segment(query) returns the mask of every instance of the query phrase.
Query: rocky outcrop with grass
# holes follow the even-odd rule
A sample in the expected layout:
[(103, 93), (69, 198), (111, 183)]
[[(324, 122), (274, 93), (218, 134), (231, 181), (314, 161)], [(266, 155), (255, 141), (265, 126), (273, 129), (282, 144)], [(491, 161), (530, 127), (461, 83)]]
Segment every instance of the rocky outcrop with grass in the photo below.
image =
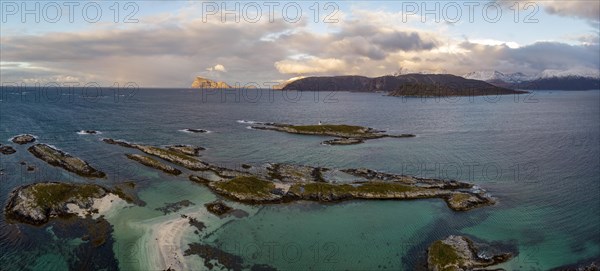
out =
[(396, 138), (402, 138), (415, 137), (415, 135), (409, 134), (392, 135), (388, 134), (383, 131), (377, 130), (372, 128), (352, 125), (328, 124), (310, 125), (298, 125), (275, 123), (264, 123), (261, 125), (252, 126), (253, 129), (264, 130), (269, 130), (289, 133), (293, 134), (312, 135), (336, 137), (336, 139), (324, 141), (323, 144), (328, 145), (350, 145), (363, 143), (365, 140), (389, 137)]
[(491, 266), (508, 261), (512, 257), (512, 253), (505, 253), (494, 255), (488, 255), (480, 253), (472, 240), (463, 236), (457, 236), (451, 235), (445, 239), (436, 241), (429, 246), (427, 253), (427, 262), (428, 270), (435, 271), (461, 271), (472, 270)]
[[(274, 163), (260, 166), (248, 166), (235, 169), (213, 165), (184, 154), (175, 151), (147, 145), (135, 144), (109, 139), (103, 140), (108, 143), (137, 149), (170, 162), (183, 165), (198, 172), (189, 176), (189, 180), (199, 184), (205, 185), (218, 194), (235, 201), (254, 204), (282, 203), (301, 200), (325, 202), (336, 202), (350, 200), (402, 200), (432, 198), (439, 198), (444, 200), (450, 209), (457, 211), (464, 211), (488, 205), (494, 204), (495, 200), (483, 190), (469, 183), (452, 180), (446, 180), (423, 178), (380, 172), (368, 169), (333, 169), (318, 167)], [(361, 133), (369, 133), (370, 129), (364, 128)], [(356, 130), (351, 128), (347, 133), (352, 133)], [(202, 166), (189, 166), (197, 164)]]
[(97, 185), (91, 184), (72, 184), (52, 182), (46, 183), (38, 183), (22, 186), (14, 190), (9, 196), (9, 200), (5, 208), (5, 213), (7, 218), (28, 224), (39, 225), (46, 223), (50, 218), (73, 215), (67, 204), (73, 204), (82, 209), (88, 209), (92, 207), (95, 199), (100, 199), (108, 194), (109, 190)]
[(143, 165), (157, 169), (169, 174), (175, 175), (179, 175), (182, 173), (180, 170), (173, 167), (165, 164), (151, 157), (143, 155), (133, 154), (126, 154), (126, 156), (130, 159), (138, 162)]
[[(217, 167), (206, 170), (214, 172), (213, 177), (218, 176), (216, 181), (197, 175), (191, 175), (190, 180), (207, 186), (220, 195), (235, 201), (254, 204), (279, 203), (302, 200), (324, 202), (336, 202), (350, 200), (402, 200), (432, 198), (439, 198), (444, 200), (450, 209), (457, 211), (464, 211), (496, 203), (494, 199), (484, 191), (471, 184), (450, 180), (427, 179), (379, 172), (366, 169), (350, 169), (342, 170), (283, 164), (270, 164), (251, 173), (247, 171), (237, 171), (228, 169), (227, 174), (223, 174)], [(336, 175), (345, 175), (348, 180), (344, 182), (338, 182)]]
[(149, 145), (135, 144), (120, 140), (106, 138), (101, 141), (109, 144), (118, 145), (124, 147), (137, 149), (145, 153), (162, 159), (175, 164), (182, 166), (191, 170), (199, 170), (206, 169), (208, 165), (192, 156), (182, 153), (181, 149), (175, 150), (152, 146)]
[(182, 144), (178, 145), (168, 146), (168, 150), (178, 152), (185, 155), (194, 156), (198, 156), (200, 152), (201, 151), (205, 150), (205, 148), (191, 145), (180, 145)]

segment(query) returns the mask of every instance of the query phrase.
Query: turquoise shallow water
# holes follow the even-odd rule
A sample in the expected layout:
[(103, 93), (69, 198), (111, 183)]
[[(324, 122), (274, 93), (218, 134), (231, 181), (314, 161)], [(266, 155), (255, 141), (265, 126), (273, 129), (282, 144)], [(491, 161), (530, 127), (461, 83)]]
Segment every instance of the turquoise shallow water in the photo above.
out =
[[(600, 92), (537, 92), (529, 98), (506, 96), (494, 101), (478, 97), (455, 100), (439, 99), (403, 99), (363, 93), (337, 93), (332, 99), (324, 94), (305, 92), (295, 101), (296, 93), (289, 93), (287, 99), (278, 92), (271, 97), (265, 90), (257, 101), (249, 101), (260, 91), (252, 91), (237, 101), (234, 92), (209, 92), (204, 94), (188, 89), (140, 90), (132, 96), (115, 94), (107, 89), (102, 97), (84, 98), (80, 95), (41, 94), (35, 88), (22, 93), (2, 88), (0, 107), (0, 138), (5, 145), (12, 136), (22, 133), (35, 134), (39, 140), (81, 157), (109, 174), (107, 180), (95, 182), (108, 185), (131, 180), (137, 182), (139, 195), (148, 205), (115, 210), (106, 218), (113, 226), (113, 240), (99, 249), (94, 249), (77, 239), (78, 232), (54, 235), (48, 226), (38, 228), (7, 223), (0, 217), (0, 257), (2, 264), (15, 269), (26, 266), (34, 270), (62, 270), (92, 262), (107, 269), (141, 270), (165, 268), (154, 257), (158, 250), (155, 229), (167, 225), (172, 233), (178, 233), (162, 250), (175, 254), (194, 242), (212, 244), (225, 251), (242, 257), (246, 264), (268, 264), (281, 270), (411, 270), (422, 261), (425, 248), (434, 240), (453, 234), (467, 234), (485, 241), (497, 241), (518, 247), (520, 254), (502, 267), (511, 270), (543, 270), (600, 257)], [(210, 162), (234, 167), (244, 163), (282, 162), (339, 168), (360, 167), (419, 176), (456, 179), (477, 183), (499, 199), (499, 204), (462, 213), (451, 212), (441, 200), (391, 201), (358, 201), (329, 205), (302, 202), (282, 205), (252, 206), (230, 203), (248, 213), (248, 217), (219, 219), (206, 213), (203, 204), (218, 198), (204, 187), (191, 183), (184, 177), (172, 177), (141, 166), (124, 158), (125, 149), (100, 142), (102, 136), (154, 145), (193, 144), (206, 147), (201, 158)], [(238, 120), (307, 124), (319, 122), (363, 125), (396, 133), (415, 133), (417, 138), (372, 140), (360, 145), (331, 147), (318, 144), (325, 139), (249, 129)], [(0, 200), (5, 203), (8, 193), (15, 187), (32, 182), (56, 180), (75, 182), (90, 182), (38, 161), (26, 151), (26, 146), (15, 146), (17, 154), (0, 156), (0, 167), (4, 170), (0, 180)], [(185, 213), (205, 222), (207, 229), (202, 235), (194, 234), (192, 227), (173, 224)], [(166, 216), (154, 208), (185, 199), (196, 204)], [(205, 266), (197, 255), (181, 259), (189, 269), (201, 269)], [(35, 164), (37, 171), (29, 173), (17, 163), (22, 160)], [(209, 134), (192, 134), (179, 131), (188, 128), (208, 129)], [(83, 128), (101, 131), (101, 135), (82, 135), (75, 133)]]

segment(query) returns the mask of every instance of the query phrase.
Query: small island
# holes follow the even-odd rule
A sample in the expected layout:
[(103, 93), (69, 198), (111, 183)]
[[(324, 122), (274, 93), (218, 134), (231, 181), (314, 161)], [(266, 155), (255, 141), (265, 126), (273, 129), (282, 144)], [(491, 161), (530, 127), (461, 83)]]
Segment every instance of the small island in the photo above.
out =
[(192, 88), (209, 89), (229, 89), (232, 87), (231, 86), (224, 82), (218, 82), (208, 79), (201, 77), (196, 77), (191, 86)]
[(7, 218), (24, 223), (35, 225), (41, 225), (49, 221), (50, 218), (57, 217), (64, 217), (80, 214), (91, 214), (101, 205), (109, 203), (119, 198), (118, 193), (114, 193), (108, 189), (98, 185), (92, 184), (76, 184), (53, 182), (47, 182), (43, 183), (38, 183), (22, 186), (14, 190), (9, 196), (9, 200), (5, 208), (5, 213)]
[(318, 125), (297, 125), (274, 123), (261, 123), (261, 125), (250, 126), (251, 128), (261, 130), (270, 130), (295, 134), (310, 135), (327, 136), (336, 137), (336, 139), (324, 141), (322, 144), (329, 145), (349, 145), (362, 143), (366, 140), (389, 137), (394, 138), (402, 138), (415, 137), (415, 135), (409, 134), (393, 135), (385, 134), (385, 131), (376, 130), (372, 128), (359, 126), (349, 125), (320, 124)]
[(11, 140), (12, 142), (17, 144), (22, 145), (35, 142), (36, 140), (35, 136), (28, 134), (21, 134), (23, 135), (18, 135), (13, 137)]
[(60, 167), (66, 170), (74, 173), (78, 175), (83, 177), (94, 178), (103, 178), (107, 175), (105, 173), (94, 168), (88, 164), (88, 163), (81, 159), (73, 156), (55, 148), (45, 144), (36, 144), (36, 145), (29, 147), (28, 151), (38, 158), (46, 162), (51, 165)]
[(435, 271), (454, 271), (473, 270), (477, 268), (483, 268), (499, 264), (507, 261), (512, 257), (512, 253), (504, 253), (496, 255), (487, 255), (480, 253), (474, 244), (474, 242), (468, 238), (463, 236), (457, 236), (451, 235), (445, 239), (436, 241), (428, 247), (427, 260), (428, 270)]
[(206, 169), (207, 164), (181, 152), (181, 149), (173, 150), (172, 148), (168, 149), (153, 146), (137, 144), (134, 144), (123, 141), (104, 138), (102, 141), (109, 144), (122, 146), (124, 147), (137, 149), (147, 154), (155, 156), (167, 161), (184, 167), (195, 171), (199, 170)]

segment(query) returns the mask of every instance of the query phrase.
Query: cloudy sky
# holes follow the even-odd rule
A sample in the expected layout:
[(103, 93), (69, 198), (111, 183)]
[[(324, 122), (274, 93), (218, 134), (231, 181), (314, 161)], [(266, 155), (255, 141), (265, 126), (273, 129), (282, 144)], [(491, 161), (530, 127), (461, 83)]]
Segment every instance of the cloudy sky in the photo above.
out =
[(556, 71), (597, 73), (600, 68), (599, 44), (600, 8), (598, 1), (528, 1), (502, 0), (477, 2), (349, 1), (326, 2), (304, 1), (294, 2), (192, 1), (82, 2), (78, 5), (60, 2), (2, 2), (2, 13), (0, 47), (0, 70), (3, 84), (18, 82), (29, 84), (55, 82), (99, 83), (108, 86), (117, 83), (134, 82), (143, 87), (188, 87), (197, 75), (236, 84), (280, 82), (302, 76), (337, 75), (347, 74), (371, 76), (415, 72), (463, 74), (473, 71), (496, 70), (507, 73), (520, 72), (531, 74)]

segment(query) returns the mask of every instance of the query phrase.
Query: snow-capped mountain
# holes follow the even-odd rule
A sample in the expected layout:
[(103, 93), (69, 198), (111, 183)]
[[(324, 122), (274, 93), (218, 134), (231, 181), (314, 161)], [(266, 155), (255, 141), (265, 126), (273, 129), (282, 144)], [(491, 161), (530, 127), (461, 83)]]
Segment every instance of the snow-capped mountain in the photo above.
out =
[(600, 70), (586, 69), (581, 69), (559, 70), (552, 70), (548, 69), (540, 73), (536, 79), (549, 78), (558, 77), (556, 78), (567, 77), (577, 77), (596, 78), (600, 78)]
[(517, 83), (534, 79), (533, 77), (520, 72), (508, 74), (493, 70), (495, 71), (482, 71), (472, 72), (464, 75), (463, 77), (467, 79), (471, 79), (485, 81), (500, 81), (508, 83)]
[(600, 70), (586, 69), (555, 70), (548, 69), (534, 75), (530, 75), (519, 72), (513, 73), (503, 73), (495, 70), (470, 72), (462, 76), (465, 78), (485, 81), (500, 81), (508, 83), (517, 83), (547, 78), (577, 77), (592, 78), (600, 78)]
[(528, 75), (520, 72), (507, 74), (497, 71), (482, 71), (472, 72), (464, 75), (463, 78), (485, 81), (496, 86), (517, 89), (533, 89), (556, 90), (581, 90), (600, 89), (600, 70), (586, 69), (572, 69), (568, 70), (546, 70), (535, 75)]

